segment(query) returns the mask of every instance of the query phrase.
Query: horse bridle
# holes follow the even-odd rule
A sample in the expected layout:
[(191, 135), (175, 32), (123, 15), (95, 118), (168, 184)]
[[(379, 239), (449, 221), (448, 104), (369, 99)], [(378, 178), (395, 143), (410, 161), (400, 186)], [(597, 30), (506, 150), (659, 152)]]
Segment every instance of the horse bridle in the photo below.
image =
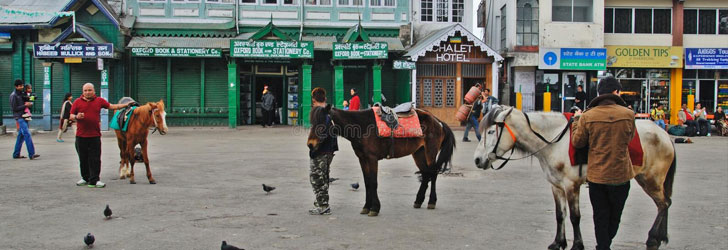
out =
[(154, 116), (154, 112), (158, 110), (158, 109), (154, 108), (156, 109), (150, 110), (150, 114), (155, 126), (153, 131), (152, 134), (154, 134), (154, 132), (159, 131), (161, 136), (167, 134), (158, 129), (158, 124)]
[[(488, 153), (488, 159), (492, 161), (496, 159), (499, 160), (505, 160), (498, 168), (494, 168), (494, 170), (498, 170), (504, 167), (511, 158), (516, 148), (517, 138), (514, 134), (509, 126), (505, 122), (506, 118), (512, 113), (512, 108), (504, 117), (502, 122), (495, 122), (496, 130), (500, 127), (500, 132), (497, 139), (496, 143), (493, 148), (492, 152)], [(523, 113), (527, 121), (528, 126), (531, 131), (539, 138), (547, 144), (540, 149), (524, 157), (518, 158), (513, 160), (525, 159), (532, 156), (538, 153), (547, 147), (552, 144), (560, 141), (571, 126), (573, 120), (571, 118), (565, 127), (558, 136), (550, 141), (546, 140), (542, 135), (534, 130), (531, 125), (530, 120), (527, 114)], [(503, 156), (498, 156), (496, 152), (504, 130), (508, 131), (512, 139), (514, 144), (510, 151), (510, 154), (508, 158), (504, 158)]]

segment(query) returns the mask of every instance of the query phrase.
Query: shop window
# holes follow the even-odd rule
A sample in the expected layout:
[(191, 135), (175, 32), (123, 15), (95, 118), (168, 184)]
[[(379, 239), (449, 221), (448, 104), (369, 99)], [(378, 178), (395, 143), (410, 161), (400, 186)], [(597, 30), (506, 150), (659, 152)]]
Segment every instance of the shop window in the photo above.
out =
[(687, 69), (683, 71), (683, 78), (686, 79), (693, 79), (697, 78), (697, 70), (693, 69)]
[(698, 15), (698, 33), (701, 34), (716, 34), (716, 10), (706, 10), (700, 9)]
[(331, 0), (306, 0), (305, 4), (306, 3), (308, 5), (331, 5)]
[(423, 82), (423, 106), (432, 106), (432, 79), (424, 79)]
[(446, 92), (445, 96), (446, 96), (445, 102), (447, 107), (455, 107), (455, 80), (453, 79), (447, 79), (446, 82)]
[(686, 8), (683, 13), (683, 18), (684, 34), (697, 34), (697, 10), (693, 9), (687, 10)]
[(605, 8), (604, 17), (605, 33), (614, 33), (614, 9), (612, 8)]
[(592, 22), (593, 12), (592, 10), (593, 6), (593, 0), (554, 0), (552, 4), (552, 21), (575, 22)]
[(441, 79), (435, 79), (434, 82), (434, 87), (433, 91), (434, 95), (433, 101), (434, 103), (434, 107), (442, 107), (443, 105), (443, 80)]
[(517, 46), (538, 46), (538, 25), (538, 5), (537, 1), (533, 0), (519, 0), (517, 6)]
[(615, 13), (614, 20), (614, 33), (632, 33), (632, 9), (615, 9), (614, 12)]
[(698, 78), (701, 79), (715, 79), (715, 70), (698, 70)]
[(462, 22), (463, 20), (464, 6), (464, 0), (452, 0), (452, 22)]
[(728, 34), (728, 10), (719, 10), (719, 34)]
[(430, 22), (433, 20), (433, 0), (421, 0), (420, 13), (421, 11), (421, 21), (425, 21)]

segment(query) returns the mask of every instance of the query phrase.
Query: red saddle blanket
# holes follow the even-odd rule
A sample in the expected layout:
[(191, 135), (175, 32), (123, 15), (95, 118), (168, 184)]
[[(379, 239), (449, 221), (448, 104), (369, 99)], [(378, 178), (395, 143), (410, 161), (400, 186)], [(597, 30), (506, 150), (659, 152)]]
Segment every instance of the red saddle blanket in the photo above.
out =
[(372, 108), (376, 122), (379, 137), (389, 137), (394, 136), (394, 138), (404, 138), (421, 137), (423, 136), (423, 132), (416, 112), (412, 112), (413, 115), (406, 117), (399, 117), (398, 120), (399, 125), (393, 132), (391, 129), (380, 117), (380, 107), (372, 107)]
[[(632, 165), (637, 166), (643, 166), (643, 154), (644, 154), (639, 137), (639, 133), (635, 130), (635, 135), (628, 145), (629, 153)], [(569, 154), (570, 160), (572, 165), (577, 165), (576, 157), (577, 149), (573, 145), (571, 141), (571, 130), (569, 136)], [(568, 121), (573, 115), (573, 113), (563, 113)]]

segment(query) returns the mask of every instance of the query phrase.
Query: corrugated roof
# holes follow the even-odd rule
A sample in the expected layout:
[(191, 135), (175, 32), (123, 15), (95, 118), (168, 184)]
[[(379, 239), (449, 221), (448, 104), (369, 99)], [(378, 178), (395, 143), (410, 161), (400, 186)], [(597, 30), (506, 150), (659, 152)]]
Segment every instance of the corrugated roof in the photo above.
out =
[(201, 38), (179, 37), (133, 37), (126, 47), (130, 48), (135, 47), (172, 47), (195, 48), (214, 48), (229, 49), (230, 43), (230, 38)]
[(466, 36), (468, 40), (473, 41), (476, 47), (479, 47), (481, 51), (486, 52), (488, 56), (493, 56), (496, 61), (502, 61), (503, 57), (490, 48), (477, 37), (458, 23), (432, 32), (423, 39), (407, 50), (405, 57), (409, 57), (415, 62), (419, 56), (424, 56), (427, 51), (430, 51), (436, 47), (439, 47), (441, 42), (446, 41), (449, 37), (454, 36), (458, 30), (462, 36)]
[[(45, 0), (0, 0), (0, 24), (41, 24), (50, 22), (57, 16), (52, 12), (60, 11), (67, 6), (69, 2), (75, 0), (51, 0), (53, 1)], [(38, 10), (49, 11), (47, 12), (41, 12)]]
[[(314, 41), (314, 49), (317, 50), (331, 51), (333, 47), (333, 43), (338, 41), (335, 36), (303, 36), (303, 41)], [(375, 37), (369, 36), (370, 40), (373, 42), (387, 42), (388, 44), (389, 51), (404, 51), (404, 47), (399, 38), (393, 37)]]

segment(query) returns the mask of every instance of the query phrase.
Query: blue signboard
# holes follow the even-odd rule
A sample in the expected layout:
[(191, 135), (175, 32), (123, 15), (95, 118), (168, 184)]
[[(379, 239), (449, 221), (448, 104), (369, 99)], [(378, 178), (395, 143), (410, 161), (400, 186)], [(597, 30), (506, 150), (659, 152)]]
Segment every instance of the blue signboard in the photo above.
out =
[(59, 43), (36, 43), (34, 46), (33, 54), (35, 58), (70, 58), (74, 57), (79, 58), (113, 58), (113, 44), (109, 43), (91, 44)]
[(685, 69), (728, 69), (728, 48), (685, 48)]
[(580, 70), (606, 70), (606, 60), (607, 54), (605, 48), (539, 48), (539, 55), (541, 60), (539, 60), (539, 69)]

